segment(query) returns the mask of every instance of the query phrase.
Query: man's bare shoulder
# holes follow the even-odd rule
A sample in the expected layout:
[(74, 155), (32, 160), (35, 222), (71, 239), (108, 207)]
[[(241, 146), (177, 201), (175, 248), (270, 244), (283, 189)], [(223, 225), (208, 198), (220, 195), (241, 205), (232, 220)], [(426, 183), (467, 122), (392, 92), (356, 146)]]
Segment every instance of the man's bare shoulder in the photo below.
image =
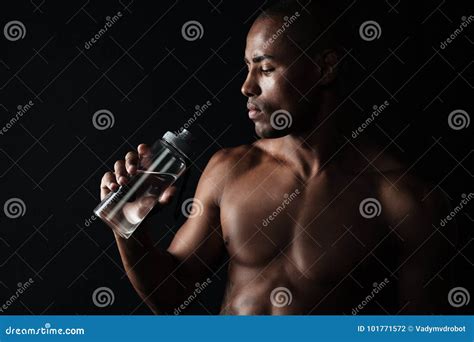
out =
[(406, 167), (386, 171), (381, 174), (379, 183), (378, 192), (384, 217), (392, 227), (398, 227), (397, 230), (403, 233), (405, 237), (411, 237), (416, 240), (432, 232), (435, 226), (439, 226), (440, 220), (443, 216), (448, 214), (450, 206), (448, 198), (441, 189), (436, 186), (414, 174)]
[(436, 185), (432, 184), (414, 173), (411, 166), (406, 164), (398, 159), (388, 152), (374, 145), (366, 145), (357, 151), (359, 155), (363, 155), (363, 157), (352, 157), (355, 172), (363, 171), (362, 178), (366, 180), (367, 184), (376, 184), (375, 189), (375, 196), (380, 203), (382, 208), (382, 214), (392, 226), (394, 226), (407, 219), (419, 221), (424, 219), (427, 222), (436, 221), (436, 217), (449, 208), (449, 202), (445, 194)]
[(349, 166), (355, 175), (361, 173), (362, 178), (367, 180), (367, 184), (376, 184), (376, 189), (382, 201), (390, 204), (396, 202), (398, 208), (402, 208), (403, 204), (407, 207), (412, 207), (417, 202), (425, 199), (426, 194), (433, 188), (429, 183), (414, 174), (411, 167), (380, 147), (375, 145), (365, 145), (356, 151), (349, 150), (346, 154)]
[(247, 144), (234, 147), (226, 148), (221, 149), (214, 153), (209, 162), (207, 168), (212, 169), (214, 173), (219, 173), (228, 177), (234, 177), (247, 172), (261, 163), (264, 159), (270, 156), (256, 144)]

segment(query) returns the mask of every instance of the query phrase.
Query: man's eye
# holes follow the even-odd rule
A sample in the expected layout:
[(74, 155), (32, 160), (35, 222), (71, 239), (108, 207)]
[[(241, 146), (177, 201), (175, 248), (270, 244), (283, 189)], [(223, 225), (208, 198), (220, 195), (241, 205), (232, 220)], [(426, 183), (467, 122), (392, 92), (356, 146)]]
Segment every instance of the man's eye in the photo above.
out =
[(261, 71), (265, 74), (270, 74), (273, 70), (274, 72), (274, 68), (261, 68)]

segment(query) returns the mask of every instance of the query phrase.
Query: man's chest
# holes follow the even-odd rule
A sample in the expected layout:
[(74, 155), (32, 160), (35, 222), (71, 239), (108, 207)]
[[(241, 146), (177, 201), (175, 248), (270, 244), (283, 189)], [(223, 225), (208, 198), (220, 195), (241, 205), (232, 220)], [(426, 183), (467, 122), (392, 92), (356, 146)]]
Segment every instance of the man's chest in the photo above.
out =
[(250, 267), (264, 267), (281, 259), (308, 279), (314, 278), (330, 280), (339, 276), (341, 272), (352, 270), (366, 256), (385, 246), (382, 241), (389, 231), (382, 223), (382, 207), (373, 186), (361, 180), (348, 177), (340, 177), (329, 179), (325, 176), (304, 184), (290, 174), (280, 174), (276, 173), (263, 176), (252, 175), (228, 186), (222, 197), (221, 206), (221, 223), (229, 254), (234, 262)]

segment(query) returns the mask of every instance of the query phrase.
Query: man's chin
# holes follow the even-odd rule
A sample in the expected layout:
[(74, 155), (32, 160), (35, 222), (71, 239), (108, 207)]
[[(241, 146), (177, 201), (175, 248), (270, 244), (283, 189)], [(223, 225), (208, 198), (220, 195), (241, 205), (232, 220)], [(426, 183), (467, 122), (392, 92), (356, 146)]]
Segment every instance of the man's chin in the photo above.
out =
[(256, 122), (255, 125), (255, 132), (258, 137), (264, 139), (270, 139), (279, 138), (289, 134), (286, 129), (284, 130), (277, 130), (274, 128), (268, 123)]

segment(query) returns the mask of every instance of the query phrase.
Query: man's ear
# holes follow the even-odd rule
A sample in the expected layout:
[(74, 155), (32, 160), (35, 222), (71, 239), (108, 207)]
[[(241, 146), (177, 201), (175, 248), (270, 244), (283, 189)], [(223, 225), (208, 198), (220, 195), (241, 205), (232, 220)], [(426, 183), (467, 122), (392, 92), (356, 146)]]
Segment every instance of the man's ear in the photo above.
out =
[(339, 61), (338, 54), (335, 50), (331, 49), (329, 50), (325, 50), (321, 55), (320, 61), (321, 65), (321, 79), (320, 83), (323, 85), (328, 85), (334, 82), (337, 77), (338, 72), (337, 65)]

